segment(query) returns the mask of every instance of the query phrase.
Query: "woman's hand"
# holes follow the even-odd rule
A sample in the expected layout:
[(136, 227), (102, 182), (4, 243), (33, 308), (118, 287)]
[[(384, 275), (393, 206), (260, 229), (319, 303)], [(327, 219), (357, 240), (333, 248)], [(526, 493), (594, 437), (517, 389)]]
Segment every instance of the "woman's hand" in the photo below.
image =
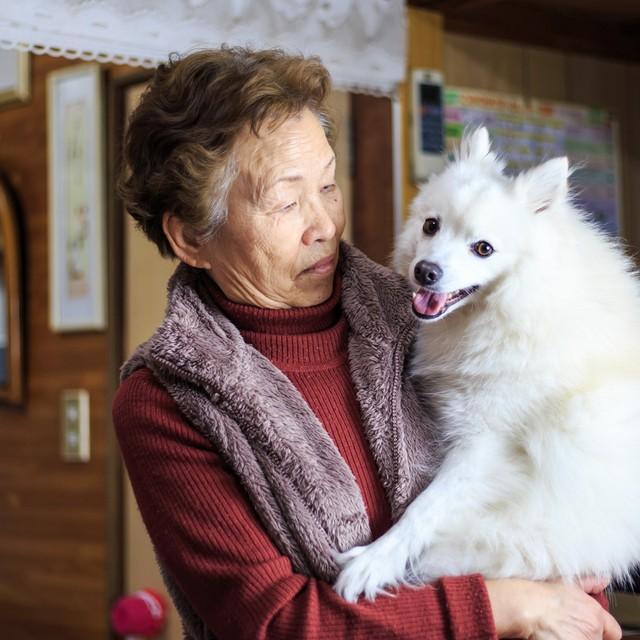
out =
[(493, 611), (498, 638), (523, 638), (533, 640), (619, 640), (622, 636), (621, 628), (615, 619), (586, 593), (604, 585), (586, 580), (579, 586), (556, 582), (535, 582), (524, 580), (511, 579), (507, 580), (488, 580), (486, 584)]

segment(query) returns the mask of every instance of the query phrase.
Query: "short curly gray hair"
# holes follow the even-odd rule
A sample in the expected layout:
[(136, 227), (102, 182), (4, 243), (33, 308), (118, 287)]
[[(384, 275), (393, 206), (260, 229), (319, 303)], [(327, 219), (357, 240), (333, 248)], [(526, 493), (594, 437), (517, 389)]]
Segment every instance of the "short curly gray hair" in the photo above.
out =
[(238, 172), (231, 152), (235, 140), (248, 123), (255, 136), (264, 122), (274, 127), (307, 108), (317, 115), (331, 145), (335, 140), (334, 124), (325, 103), (331, 88), (329, 73), (318, 58), (287, 54), (278, 49), (256, 51), (248, 48), (224, 47), (219, 49), (198, 51), (182, 58), (174, 54), (167, 63), (159, 66), (130, 119), (124, 145), (123, 164), (117, 189), (126, 209), (164, 257), (175, 257), (161, 226), (164, 212), (176, 213), (185, 223), (189, 239), (197, 243), (207, 242), (226, 219), (228, 192)]

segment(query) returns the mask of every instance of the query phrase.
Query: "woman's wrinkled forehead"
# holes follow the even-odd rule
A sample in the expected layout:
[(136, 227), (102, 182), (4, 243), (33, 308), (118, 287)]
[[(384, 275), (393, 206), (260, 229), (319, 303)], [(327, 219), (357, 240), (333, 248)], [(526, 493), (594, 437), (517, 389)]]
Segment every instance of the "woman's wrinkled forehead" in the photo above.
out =
[(335, 156), (319, 120), (310, 110), (306, 109), (275, 127), (265, 123), (256, 135), (249, 126), (245, 127), (234, 144), (233, 154), (238, 171), (237, 185), (252, 203), (258, 203), (271, 188), (281, 182), (294, 182), (302, 179), (310, 172), (322, 172), (335, 163)]

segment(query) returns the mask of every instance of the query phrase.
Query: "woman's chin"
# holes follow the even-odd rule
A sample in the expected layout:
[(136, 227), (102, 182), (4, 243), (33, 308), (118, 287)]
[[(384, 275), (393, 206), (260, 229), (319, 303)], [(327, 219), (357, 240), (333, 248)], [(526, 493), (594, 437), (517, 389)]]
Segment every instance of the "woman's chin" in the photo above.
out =
[(323, 303), (330, 298), (333, 293), (334, 285), (334, 272), (330, 272), (320, 279), (317, 275), (313, 278), (308, 278), (303, 287), (300, 287), (295, 301), (291, 306), (298, 307), (308, 307), (318, 305)]

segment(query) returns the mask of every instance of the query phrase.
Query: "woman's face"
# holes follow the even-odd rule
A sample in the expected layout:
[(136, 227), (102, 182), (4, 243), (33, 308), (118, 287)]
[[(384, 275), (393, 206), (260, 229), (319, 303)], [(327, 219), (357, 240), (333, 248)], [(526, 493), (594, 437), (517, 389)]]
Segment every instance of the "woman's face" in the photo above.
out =
[(230, 300), (267, 308), (307, 307), (321, 303), (331, 296), (340, 240), (344, 227), (344, 217), (342, 195), (335, 181), (335, 155), (316, 116), (306, 108), (300, 115), (287, 120), (274, 131), (264, 125), (258, 138), (248, 130), (242, 133), (234, 148), (239, 174), (230, 190), (228, 218), (214, 238), (204, 246), (202, 255), (211, 266), (207, 271)]

